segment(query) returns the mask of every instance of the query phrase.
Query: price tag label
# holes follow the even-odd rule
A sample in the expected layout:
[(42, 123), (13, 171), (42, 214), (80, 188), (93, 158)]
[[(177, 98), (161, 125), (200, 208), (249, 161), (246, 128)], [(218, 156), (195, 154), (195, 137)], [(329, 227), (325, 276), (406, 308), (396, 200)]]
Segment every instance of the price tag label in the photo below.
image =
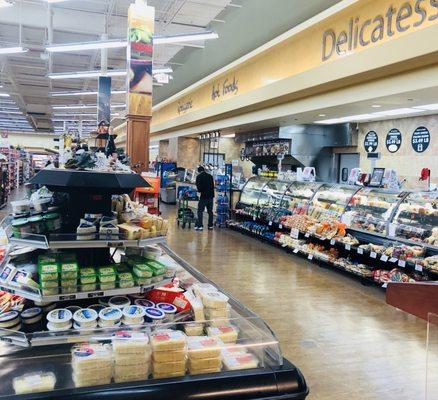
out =
[(331, 239), (330, 243), (331, 245), (335, 245), (336, 244), (336, 240), (335, 239)]
[(388, 284), (388, 282), (384, 282), (386, 283), (383, 283), (382, 288), (387, 288)]
[(296, 228), (292, 228), (290, 232), (290, 236), (293, 238), (298, 239), (299, 237), (299, 233), (300, 233), (298, 229)]
[(308, 260), (313, 260), (314, 256), (313, 254), (309, 254), (308, 256)]
[(376, 259), (377, 257), (377, 253), (375, 252), (371, 252), (370, 255), (370, 257)]
[(362, 248), (357, 248), (357, 252), (358, 254), (362, 254), (363, 256), (364, 252), (364, 249)]
[(87, 297), (89, 298), (93, 298), (102, 297), (104, 296), (104, 292), (102, 291), (98, 291), (100, 292), (96, 292), (88, 293)]
[(272, 226), (273, 222), (272, 224), (272, 221), (269, 221), (268, 226)]
[(415, 270), (421, 272), (423, 272), (423, 266), (418, 264), (415, 265)]
[(253, 217), (253, 221), (256, 221), (256, 217), (254, 215)]
[(399, 260), (397, 258), (392, 257), (388, 260), (390, 261), (388, 262), (395, 263)]
[(388, 235), (392, 237), (395, 237), (396, 235), (396, 225), (392, 223), (390, 223), (388, 229)]
[(124, 247), (124, 243), (123, 242), (113, 241), (108, 241), (107, 243), (107, 247), (116, 248), (120, 248)]
[(279, 228), (280, 230), (284, 228), (283, 227), (282, 224), (279, 224)]
[(380, 259), (381, 261), (386, 262), (387, 262), (389, 257), (386, 255), (382, 255)]
[(398, 266), (401, 267), (403, 267), (403, 269), (406, 265), (406, 261), (404, 260), (399, 260), (398, 262)]
[(295, 248), (293, 251), (293, 253), (297, 254), (298, 252), (299, 254), (299, 249)]
[(305, 235), (306, 238), (309, 238), (310, 236), (309, 232), (308, 234), (307, 232)]
[(76, 299), (76, 295), (72, 294), (72, 295), (59, 296), (59, 300), (61, 301), (65, 301), (72, 300)]
[(351, 245), (349, 244), (345, 244), (345, 248), (348, 252), (349, 251), (351, 250)]

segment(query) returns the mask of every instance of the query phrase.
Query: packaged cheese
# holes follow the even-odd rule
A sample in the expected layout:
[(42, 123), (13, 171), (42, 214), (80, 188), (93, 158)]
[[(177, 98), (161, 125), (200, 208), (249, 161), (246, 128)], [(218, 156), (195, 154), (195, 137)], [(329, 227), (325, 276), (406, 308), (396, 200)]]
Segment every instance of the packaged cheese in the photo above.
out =
[(189, 358), (188, 363), (188, 367), (190, 371), (190, 372), (194, 370), (194, 371), (214, 369), (219, 369), (220, 371), (222, 364), (222, 362), (220, 357), (217, 357), (213, 358), (205, 358), (195, 359)]
[(205, 320), (204, 309), (202, 302), (190, 289), (183, 294), (189, 303), (194, 316), (195, 321), (203, 321)]
[(156, 379), (162, 379), (167, 378), (180, 377), (185, 375), (185, 370), (183, 371), (181, 371), (169, 373), (159, 373), (153, 372), (153, 378)]
[(201, 323), (187, 323), (185, 324), (184, 325), (184, 331), (187, 336), (200, 336), (203, 334), (204, 330), (204, 325)]
[(217, 319), (212, 319), (207, 321), (208, 326), (214, 327), (229, 326), (231, 325), (230, 319), (223, 318), (219, 318)]
[(86, 370), (93, 370), (102, 369), (112, 364), (112, 354), (111, 347), (107, 345), (97, 344), (89, 344), (85, 343), (83, 344), (75, 345), (72, 349), (72, 367), (79, 372)]
[(185, 350), (182, 350), (178, 351), (158, 351), (153, 353), (153, 361), (159, 363), (177, 362), (181, 362), (185, 360), (187, 354)]
[(204, 309), (205, 317), (206, 320), (213, 320), (221, 318), (230, 318), (231, 310), (229, 306), (225, 308), (214, 309), (212, 308), (206, 308)]
[(144, 365), (139, 368), (122, 369), (116, 365), (114, 372), (114, 380), (116, 383), (127, 382), (146, 380), (148, 379), (150, 371), (149, 365)]
[(208, 374), (213, 373), (218, 373), (220, 372), (222, 368), (220, 367), (216, 368), (204, 369), (189, 369), (189, 373), (192, 375)]
[(159, 330), (151, 333), (151, 342), (152, 348), (154, 352), (165, 351), (181, 351), (185, 349), (186, 345), (186, 337), (183, 333), (179, 331), (165, 330)]
[(206, 292), (202, 294), (202, 301), (205, 307), (213, 309), (227, 309), (228, 305), (228, 302), (229, 298), (222, 293), (218, 291), (209, 291), (211, 292)]
[(258, 367), (258, 359), (254, 355), (250, 353), (245, 354), (229, 355), (222, 357), (223, 362), (225, 369), (230, 370), (238, 370), (249, 369)]
[(147, 352), (138, 353), (134, 355), (135, 354), (115, 354), (115, 358), (114, 359), (115, 365), (122, 366), (135, 366), (139, 365), (148, 364), (151, 362), (151, 353), (146, 351)]
[(234, 343), (237, 341), (238, 335), (238, 329), (231, 325), (230, 326), (208, 327), (207, 328), (207, 332), (208, 336), (215, 337), (219, 338), (221, 340), (225, 343)]
[(55, 375), (51, 372), (41, 372), (39, 373), (31, 373), (20, 376), (13, 379), (12, 384), (16, 395), (20, 395), (28, 393), (46, 392), (54, 390), (56, 379)]
[(152, 366), (153, 373), (156, 374), (170, 374), (180, 372), (185, 372), (186, 368), (186, 362), (185, 360), (183, 361), (176, 362), (162, 363), (154, 362)]
[(121, 331), (119, 332), (115, 332), (112, 337), (112, 342), (114, 353), (116, 356), (120, 355), (133, 354), (137, 356), (143, 355), (146, 353), (150, 354), (150, 346), (149, 339), (148, 335), (142, 332)]
[(199, 336), (189, 337), (188, 336), (187, 341), (188, 355), (189, 359), (193, 359), (214, 358), (220, 357), (221, 351), (221, 347), (223, 344), (219, 339), (215, 337)]
[(144, 364), (139, 364), (135, 366), (124, 366), (117, 364), (115, 364), (114, 369), (114, 375), (125, 376), (125, 377), (131, 375), (131, 376), (140, 375), (144, 375), (148, 376), (150, 371), (150, 367), (149, 363), (142, 363)]

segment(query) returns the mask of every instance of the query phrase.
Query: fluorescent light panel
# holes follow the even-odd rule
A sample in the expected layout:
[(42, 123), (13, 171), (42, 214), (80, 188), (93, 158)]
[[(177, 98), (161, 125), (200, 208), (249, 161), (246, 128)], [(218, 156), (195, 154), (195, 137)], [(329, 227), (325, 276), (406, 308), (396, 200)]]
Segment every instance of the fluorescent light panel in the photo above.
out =
[[(60, 110), (79, 109), (84, 109), (97, 108), (97, 105), (53, 105), (52, 108), (56, 110)], [(111, 106), (113, 108), (126, 108), (126, 105), (124, 104), (116, 104)]]
[(438, 110), (438, 103), (434, 103), (436, 104), (431, 104), (419, 106), (412, 107), (415, 109), (422, 110), (433, 111)]
[(0, 93), (0, 97), (10, 97), (10, 95), (6, 93)]
[[(94, 95), (98, 95), (98, 91), (83, 91), (81, 92), (55, 92), (51, 93), (52, 98), (53, 97), (70, 97), (81, 96)], [(127, 94), (126, 90), (113, 90), (115, 91), (111, 91), (111, 94), (115, 95), (120, 94)]]
[(45, 47), (48, 52), (72, 52), (86, 50), (106, 49), (113, 48), (122, 48), (127, 46), (127, 40), (105, 40), (107, 41), (86, 42), (82, 43), (63, 44), (59, 44), (49, 45)]
[(210, 31), (206, 31), (208, 32), (204, 32), (189, 34), (185, 34), (170, 36), (162, 36), (154, 37), (153, 40), (154, 44), (168, 44), (186, 42), (207, 40), (216, 39), (219, 37), (217, 33)]
[[(67, 79), (90, 78), (104, 76), (101, 71), (76, 71), (78, 72), (56, 73), (48, 74), (48, 78), (56, 80), (63, 79)], [(114, 70), (112, 71), (108, 71), (105, 76), (115, 77), (120, 76), (127, 76), (127, 70)]]
[(0, 47), (0, 55), (7, 54), (15, 54), (24, 53), (28, 51), (28, 49), (26, 49), (21, 46), (16, 46), (18, 47)]

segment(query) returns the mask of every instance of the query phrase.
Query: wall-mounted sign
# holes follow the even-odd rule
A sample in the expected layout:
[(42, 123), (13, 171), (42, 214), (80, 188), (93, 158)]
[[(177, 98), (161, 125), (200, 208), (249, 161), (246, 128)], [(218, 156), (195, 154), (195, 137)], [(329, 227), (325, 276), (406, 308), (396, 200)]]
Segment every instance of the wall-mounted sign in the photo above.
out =
[(193, 103), (192, 99), (190, 99), (188, 100), (183, 101), (179, 101), (177, 102), (178, 114), (180, 115), (187, 112), (189, 110), (193, 108)]
[(291, 139), (278, 139), (276, 140), (259, 141), (249, 142), (245, 142), (245, 156), (248, 157), (271, 156), (278, 156), (279, 154), (290, 155), (291, 147)]
[(233, 94), (233, 95), (237, 94), (239, 89), (238, 86), (239, 81), (237, 80), (235, 76), (234, 75), (233, 79), (226, 78), (225, 80), (213, 84), (211, 92), (211, 99), (214, 101), (219, 99), (222, 97), (224, 97), (229, 94)]
[(414, 132), (412, 136), (411, 143), (413, 148), (416, 152), (421, 153), (425, 151), (429, 146), (430, 140), (430, 134), (429, 130), (425, 127), (422, 126), (417, 128)]
[(378, 136), (376, 132), (375, 131), (371, 131), (366, 134), (364, 141), (364, 147), (366, 152), (369, 153), (375, 152), (378, 146)]
[(393, 153), (397, 152), (400, 148), (402, 143), (402, 137), (401, 133), (398, 129), (394, 128), (389, 131), (389, 132), (386, 137), (386, 146), (389, 152)]

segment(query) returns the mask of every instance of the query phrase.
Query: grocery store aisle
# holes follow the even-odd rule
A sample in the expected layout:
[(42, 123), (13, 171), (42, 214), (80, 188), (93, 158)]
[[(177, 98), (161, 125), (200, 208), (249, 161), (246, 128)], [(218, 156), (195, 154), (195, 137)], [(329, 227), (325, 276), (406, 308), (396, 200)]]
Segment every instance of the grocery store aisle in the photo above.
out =
[(424, 400), (426, 322), (386, 305), (384, 291), (375, 287), (365, 287), (352, 277), (328, 270), (251, 238), (229, 230), (220, 230), (199, 232), (178, 228), (174, 219), (175, 207), (163, 206), (163, 213), (172, 219), (168, 240), (170, 247), (190, 263), (264, 319), (278, 335), (285, 357), (301, 368), (307, 380), (311, 392), (309, 400)]

